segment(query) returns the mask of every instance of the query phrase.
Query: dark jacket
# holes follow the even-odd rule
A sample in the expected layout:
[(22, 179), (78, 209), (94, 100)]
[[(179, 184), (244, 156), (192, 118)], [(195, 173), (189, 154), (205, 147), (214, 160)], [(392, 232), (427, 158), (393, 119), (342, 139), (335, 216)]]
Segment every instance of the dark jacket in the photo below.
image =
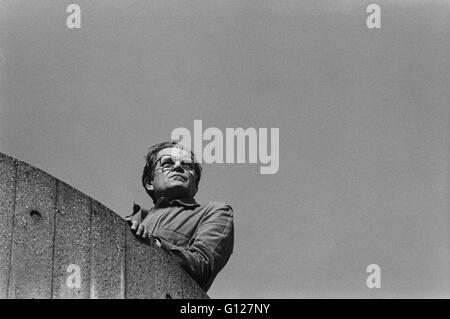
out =
[(220, 270), (224, 267), (233, 251), (234, 239), (233, 212), (231, 207), (221, 202), (211, 202), (205, 205), (200, 205), (194, 200), (176, 200), (168, 201), (163, 197), (149, 210), (138, 208), (132, 218), (141, 220), (148, 228), (150, 237), (158, 238), (163, 249), (168, 252), (172, 259), (181, 265), (205, 291), (209, 289)]

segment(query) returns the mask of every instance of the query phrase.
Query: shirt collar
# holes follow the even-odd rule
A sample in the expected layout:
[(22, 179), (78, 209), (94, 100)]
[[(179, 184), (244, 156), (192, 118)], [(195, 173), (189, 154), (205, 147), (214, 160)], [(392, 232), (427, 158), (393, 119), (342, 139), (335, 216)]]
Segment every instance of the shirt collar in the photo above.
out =
[(164, 197), (163, 197), (159, 199), (155, 205), (155, 207), (161, 208), (166, 207), (175, 206), (178, 204), (187, 207), (196, 207), (201, 205), (197, 203), (194, 198), (176, 199), (175, 199), (171, 201), (168, 200)]

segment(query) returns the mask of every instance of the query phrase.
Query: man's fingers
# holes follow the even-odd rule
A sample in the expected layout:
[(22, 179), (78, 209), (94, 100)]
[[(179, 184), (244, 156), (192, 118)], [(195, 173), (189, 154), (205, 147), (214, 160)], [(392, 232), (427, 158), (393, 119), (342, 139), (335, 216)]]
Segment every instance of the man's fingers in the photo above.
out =
[(128, 223), (131, 223), (132, 219), (131, 216), (128, 216), (123, 219)]
[(139, 222), (139, 221), (134, 220), (132, 221), (131, 222), (131, 230), (133, 230), (135, 231), (135, 235), (140, 236), (144, 238), (147, 238), (149, 235), (148, 229), (144, 226), (144, 224)]
[(132, 230), (136, 230), (139, 224), (139, 222), (135, 220), (131, 222), (132, 224), (131, 223), (131, 228)]
[(138, 228), (136, 233), (137, 235), (141, 236), (142, 232), (143, 234), (144, 229), (144, 225), (142, 224), (140, 224)]

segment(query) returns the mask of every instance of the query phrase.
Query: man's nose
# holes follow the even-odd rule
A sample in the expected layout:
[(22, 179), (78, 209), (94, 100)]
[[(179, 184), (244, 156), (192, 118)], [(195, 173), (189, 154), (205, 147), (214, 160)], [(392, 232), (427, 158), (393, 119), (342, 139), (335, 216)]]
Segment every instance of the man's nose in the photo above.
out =
[(181, 161), (177, 160), (179, 161), (176, 161), (173, 167), (173, 170), (180, 171), (184, 171), (184, 169), (182, 165), (181, 166)]

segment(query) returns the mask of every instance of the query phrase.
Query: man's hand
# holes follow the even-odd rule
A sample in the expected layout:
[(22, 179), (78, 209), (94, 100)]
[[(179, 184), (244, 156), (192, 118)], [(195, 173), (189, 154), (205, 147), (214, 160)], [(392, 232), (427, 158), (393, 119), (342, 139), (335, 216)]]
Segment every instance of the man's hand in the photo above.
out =
[(130, 226), (131, 230), (135, 233), (135, 235), (144, 239), (147, 238), (154, 238), (156, 246), (161, 248), (162, 246), (160, 239), (155, 237), (151, 237), (149, 229), (145, 219), (148, 214), (147, 210), (143, 209), (137, 204), (133, 203), (133, 214), (129, 216), (125, 217), (125, 219)]
[(144, 209), (142, 209), (139, 205), (134, 203), (133, 206), (133, 214), (129, 216), (125, 217), (125, 219), (130, 226), (131, 230), (135, 233), (135, 235), (139, 236), (143, 238), (147, 238), (149, 236), (149, 232), (144, 222), (145, 222), (145, 218), (147, 217), (148, 211)]

